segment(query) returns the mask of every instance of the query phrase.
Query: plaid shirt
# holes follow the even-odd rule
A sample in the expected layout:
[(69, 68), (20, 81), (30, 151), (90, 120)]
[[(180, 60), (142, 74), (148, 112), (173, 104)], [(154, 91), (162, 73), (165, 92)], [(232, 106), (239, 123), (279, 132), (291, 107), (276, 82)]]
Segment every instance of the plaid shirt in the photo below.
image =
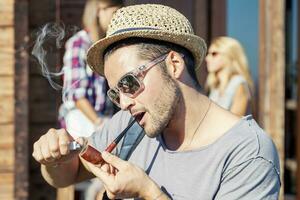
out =
[(92, 44), (91, 38), (85, 30), (82, 30), (78, 32), (67, 41), (65, 49), (66, 49), (63, 60), (64, 65), (63, 68), (64, 73), (63, 98), (64, 105), (62, 106), (66, 109), (59, 109), (61, 110), (65, 110), (65, 112), (60, 112), (60, 120), (66, 112), (74, 107), (77, 100), (84, 97), (89, 101), (94, 108), (97, 113), (103, 112), (105, 107), (106, 93), (107, 88), (105, 79), (92, 71), (86, 62), (86, 54), (88, 49)]

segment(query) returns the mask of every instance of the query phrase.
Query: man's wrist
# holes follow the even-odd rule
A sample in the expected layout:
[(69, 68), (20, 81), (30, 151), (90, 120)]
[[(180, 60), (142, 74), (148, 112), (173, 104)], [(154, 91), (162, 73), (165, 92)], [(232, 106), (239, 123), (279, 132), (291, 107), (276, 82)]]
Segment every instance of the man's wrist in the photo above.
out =
[(150, 184), (144, 192), (145, 192), (142, 196), (143, 199), (148, 200), (168, 200), (169, 198), (167, 196), (160, 188), (155, 182), (151, 181)]

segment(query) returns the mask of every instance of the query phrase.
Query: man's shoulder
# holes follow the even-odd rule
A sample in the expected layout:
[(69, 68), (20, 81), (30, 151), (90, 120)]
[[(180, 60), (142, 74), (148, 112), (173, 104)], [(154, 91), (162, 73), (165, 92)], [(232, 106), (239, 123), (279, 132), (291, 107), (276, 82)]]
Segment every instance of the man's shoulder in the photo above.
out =
[(279, 167), (279, 163), (278, 154), (275, 146), (270, 136), (261, 128), (259, 126), (250, 114), (249, 116), (243, 117), (238, 124), (228, 131), (226, 137), (225, 144), (228, 155), (228, 164), (233, 165), (238, 165), (249, 160), (258, 158), (262, 158), (270, 161), (274, 163), (274, 165)]

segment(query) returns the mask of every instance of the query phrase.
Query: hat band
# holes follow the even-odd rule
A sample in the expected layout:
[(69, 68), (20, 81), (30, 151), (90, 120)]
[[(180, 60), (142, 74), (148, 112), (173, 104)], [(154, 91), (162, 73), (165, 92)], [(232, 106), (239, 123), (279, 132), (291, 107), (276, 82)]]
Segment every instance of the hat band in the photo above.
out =
[(130, 31), (143, 30), (160, 30), (158, 28), (144, 27), (136, 27), (132, 28), (129, 28), (121, 29), (111, 34), (112, 35), (118, 34), (121, 33)]

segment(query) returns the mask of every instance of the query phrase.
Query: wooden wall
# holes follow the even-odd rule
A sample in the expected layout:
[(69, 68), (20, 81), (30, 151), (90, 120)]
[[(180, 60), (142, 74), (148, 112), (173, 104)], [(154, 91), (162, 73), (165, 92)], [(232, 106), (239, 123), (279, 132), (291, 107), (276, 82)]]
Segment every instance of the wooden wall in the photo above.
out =
[(0, 1), (0, 58), (1, 62), (0, 67), (0, 114), (0, 175), (0, 199), (8, 199), (6, 200), (14, 199), (14, 157), (15, 153), (14, 148), (14, 62), (14, 14), (14, 0), (8, 0), (6, 1)]
[[(58, 128), (57, 119), (57, 108), (59, 103), (61, 91), (57, 91), (52, 88), (51, 87), (46, 78), (41, 75), (41, 66), (33, 56), (30, 56), (29, 65), (29, 88), (28, 92), (29, 96), (29, 152), (30, 152), (29, 159), (29, 172), (30, 176), (29, 181), (29, 199), (56, 199), (56, 190), (45, 182), (40, 173), (40, 164), (35, 161), (31, 155), (33, 148), (33, 143), (39, 139), (42, 134), (46, 133), (49, 128)], [(42, 27), (48, 23), (56, 21), (56, 9), (57, 11), (56, 1), (50, 0), (31, 0), (29, 6), (28, 23), (30, 35), (30, 42), (33, 46), (37, 31)], [(56, 70), (58, 61), (55, 55), (53, 60), (44, 60), (48, 65), (49, 69), (53, 71)], [(59, 78), (55, 81), (61, 82), (61, 78)], [(31, 48), (28, 49), (30, 54)]]

